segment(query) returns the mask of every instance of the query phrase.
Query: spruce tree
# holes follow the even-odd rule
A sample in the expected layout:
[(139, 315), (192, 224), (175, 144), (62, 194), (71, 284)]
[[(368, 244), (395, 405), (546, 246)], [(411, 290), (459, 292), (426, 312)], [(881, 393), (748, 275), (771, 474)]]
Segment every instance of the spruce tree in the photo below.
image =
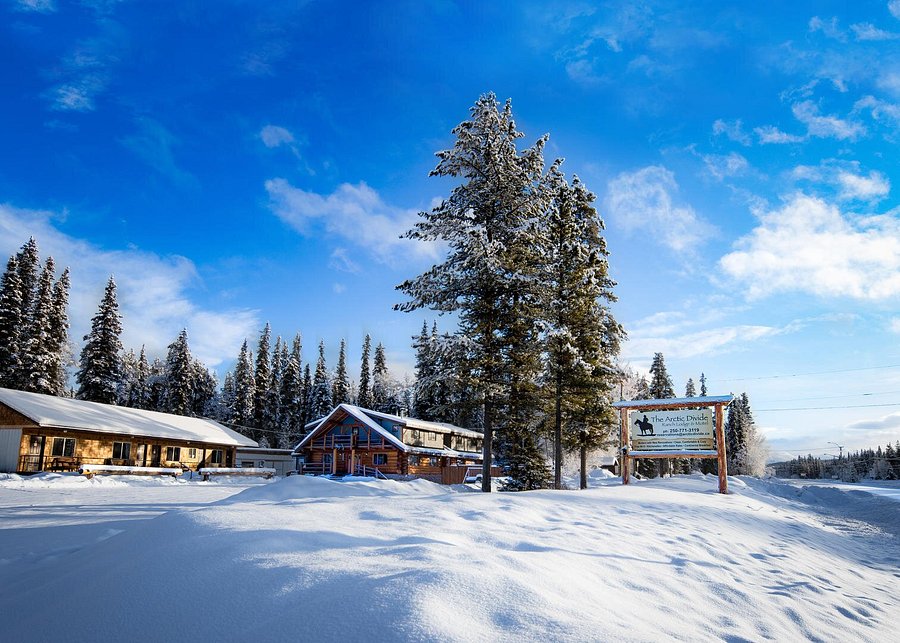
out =
[(332, 406), (335, 407), (342, 403), (351, 403), (349, 394), (350, 390), (350, 384), (346, 367), (346, 341), (342, 339), (340, 345), (337, 367), (336, 367), (332, 389)]
[(220, 415), (216, 419), (228, 423), (233, 423), (232, 410), (234, 408), (235, 392), (234, 373), (226, 373), (222, 388), (222, 402)]
[(16, 388), (21, 380), (22, 364), (22, 352), (23, 330), (25, 322), (22, 316), (22, 285), (18, 267), (18, 261), (15, 255), (8, 259), (6, 270), (0, 281), (0, 387), (9, 388)]
[(662, 353), (655, 353), (652, 364), (650, 368), (651, 380), (649, 384), (649, 393), (652, 399), (665, 399), (675, 397), (674, 386), (672, 380), (667, 371)]
[(120, 338), (122, 331), (121, 317), (116, 296), (116, 285), (112, 275), (108, 281), (97, 313), (92, 319), (91, 331), (84, 338), (85, 342), (79, 361), (80, 369), (76, 374), (77, 389), (76, 397), (80, 399), (111, 404), (115, 404), (117, 391), (122, 375), (121, 355), (123, 348)]
[(136, 388), (137, 370), (137, 363), (138, 359), (133, 350), (134, 349), (130, 349), (123, 354), (121, 364), (121, 377), (119, 381), (116, 393), (116, 404), (120, 406), (133, 407), (132, 398), (134, 389)]
[(34, 305), (39, 275), (40, 264), (38, 247), (35, 238), (31, 237), (16, 256), (21, 290), (20, 312), (22, 320), (30, 320)]
[(150, 393), (150, 382), (151, 370), (146, 355), (145, 346), (142, 345), (137, 362), (136, 371), (132, 391), (131, 389), (129, 400), (129, 406), (141, 409), (147, 409), (151, 408)]
[(55, 313), (53, 303), (54, 262), (51, 256), (46, 261), (39, 278), (29, 320), (27, 338), (23, 357), (22, 390), (45, 394), (56, 394), (58, 381), (59, 347), (53, 336), (53, 323)]
[(218, 380), (214, 372), (209, 369), (199, 359), (192, 359), (191, 368), (191, 388), (190, 415), (197, 417), (214, 417), (218, 415), (220, 402), (218, 391)]
[(565, 180), (558, 160), (550, 169), (544, 182), (548, 199), (546, 215), (539, 235), (541, 263), (539, 273), (542, 288), (536, 301), (536, 312), (544, 328), (544, 340), (553, 408), (554, 486), (560, 487), (564, 443), (578, 447), (582, 463), (581, 486), (587, 486), (586, 458), (588, 449), (606, 446), (615, 427), (614, 414), (610, 406), (617, 374), (614, 363), (624, 331), (611, 315), (608, 304), (616, 300), (612, 290), (615, 283), (608, 277), (608, 251), (602, 233), (604, 223), (593, 206), (596, 197), (575, 176), (571, 184)]
[(269, 443), (277, 448), (286, 448), (287, 438), (282, 432), (281, 388), (285, 365), (285, 347), (280, 336), (277, 336), (272, 354), (270, 378), (266, 393), (267, 421), (263, 429)]
[(706, 383), (706, 378), (704, 373), (701, 373), (700, 380), (700, 396), (705, 397), (708, 395)]
[(471, 110), (471, 118), (453, 129), (456, 140), (453, 148), (438, 153), (439, 163), (430, 175), (461, 179), (447, 198), (429, 212), (420, 213), (420, 220), (406, 238), (445, 242), (449, 249), (445, 261), (397, 287), (411, 299), (395, 307), (406, 312), (426, 307), (442, 312), (458, 312), (459, 318), (458, 341), (466, 345), (469, 383), (482, 406), (484, 433), (482, 491), (491, 491), (491, 471), (496, 403), (509, 374), (509, 369), (502, 359), (504, 340), (502, 321), (511, 318), (514, 297), (531, 291), (535, 282), (522, 272), (531, 257), (528, 249), (534, 246), (532, 230), (542, 211), (540, 186), (543, 169), (542, 153), (546, 137), (541, 138), (531, 147), (520, 153), (515, 142), (524, 135), (516, 129), (509, 100), (501, 109), (493, 93), (480, 97)]
[(67, 389), (67, 368), (72, 362), (72, 356), (69, 339), (68, 299), (70, 286), (70, 274), (67, 266), (53, 288), (53, 301), (50, 327), (53, 346), (50, 369), (52, 374), (54, 395), (64, 395)]
[[(270, 384), (271, 375), (270, 358), (270, 341), (271, 331), (270, 326), (267, 322), (258, 342), (254, 378), (255, 385), (253, 407), (254, 411), (252, 424), (255, 429), (265, 431), (271, 424), (271, 412), (267, 405), (268, 400), (267, 391)], [(253, 437), (258, 442), (262, 434), (259, 430)]]
[(696, 397), (696, 392), (694, 382), (692, 378), (689, 378), (687, 381), (685, 391), (685, 397)]
[(303, 434), (303, 421), (301, 357), (301, 338), (298, 333), (294, 338), (290, 352), (283, 355), (284, 365), (280, 393), (281, 422), (280, 431), (287, 445), (285, 448), (293, 447)]
[(232, 422), (239, 426), (239, 430), (245, 435), (252, 438), (250, 426), (253, 421), (254, 413), (254, 396), (256, 387), (252, 362), (253, 358), (246, 340), (244, 340), (235, 366), (234, 377), (234, 398), (231, 413)]
[(192, 414), (195, 391), (196, 371), (187, 340), (187, 332), (184, 328), (174, 341), (169, 345), (165, 365), (165, 377), (166, 389), (165, 393), (166, 411), (174, 414), (187, 416)]
[(370, 358), (371, 342), (370, 334), (366, 334), (363, 342), (359, 383), (356, 405), (362, 408), (371, 409), (372, 405), (370, 379), (370, 366), (369, 362)]
[(379, 343), (375, 349), (373, 361), (372, 383), (372, 409), (381, 412), (391, 412), (391, 394), (388, 370), (386, 363), (385, 350), (383, 344)]
[(306, 431), (306, 425), (313, 421), (313, 410), (312, 406), (313, 400), (313, 382), (311, 372), (310, 365), (307, 361), (304, 368), (302, 391), (302, 405), (303, 413), (301, 421), (301, 425), (305, 434)]
[(436, 349), (433, 335), (428, 332), (427, 322), (423, 321), (422, 330), (418, 337), (413, 337), (413, 347), (415, 351), (415, 375), (414, 416), (420, 419), (430, 421), (436, 420), (436, 413), (435, 409), (437, 405), (436, 394), (437, 380)]
[(160, 358), (156, 357), (149, 366), (149, 372), (147, 388), (148, 392), (146, 409), (163, 412), (168, 412), (168, 402), (167, 398), (168, 388), (166, 369), (166, 365)]
[(325, 417), (332, 409), (332, 400), (331, 383), (329, 379), (326, 365), (324, 341), (320, 341), (319, 346), (319, 353), (312, 385), (310, 408), (311, 417), (308, 419), (311, 421)]

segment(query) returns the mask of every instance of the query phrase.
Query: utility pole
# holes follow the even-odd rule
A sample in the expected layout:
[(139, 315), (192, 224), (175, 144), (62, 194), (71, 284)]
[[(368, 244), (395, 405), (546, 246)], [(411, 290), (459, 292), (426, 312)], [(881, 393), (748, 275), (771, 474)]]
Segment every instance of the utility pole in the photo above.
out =
[(831, 444), (838, 447), (839, 449), (839, 457), (838, 455), (839, 462), (842, 458), (842, 451), (844, 447), (834, 442), (829, 441), (829, 444)]

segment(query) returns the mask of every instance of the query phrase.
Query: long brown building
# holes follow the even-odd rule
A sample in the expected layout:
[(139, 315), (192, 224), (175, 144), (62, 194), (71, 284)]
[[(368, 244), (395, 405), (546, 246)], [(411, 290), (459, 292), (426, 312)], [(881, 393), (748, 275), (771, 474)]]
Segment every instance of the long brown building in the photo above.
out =
[(236, 466), (235, 450), (240, 447), (258, 447), (256, 442), (212, 420), (136, 409), (0, 388), (0, 472), (31, 473), (35, 472), (76, 470), (83, 465), (113, 465), (137, 467), (179, 467), (192, 469)]

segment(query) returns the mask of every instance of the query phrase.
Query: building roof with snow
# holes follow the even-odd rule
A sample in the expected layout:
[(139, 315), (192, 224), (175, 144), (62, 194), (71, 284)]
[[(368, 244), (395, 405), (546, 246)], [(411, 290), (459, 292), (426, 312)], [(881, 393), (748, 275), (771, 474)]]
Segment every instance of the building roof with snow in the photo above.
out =
[(56, 428), (141, 437), (199, 442), (225, 446), (248, 447), (258, 447), (256, 442), (213, 420), (117, 406), (8, 389), (0, 387), (0, 402), (41, 427)]

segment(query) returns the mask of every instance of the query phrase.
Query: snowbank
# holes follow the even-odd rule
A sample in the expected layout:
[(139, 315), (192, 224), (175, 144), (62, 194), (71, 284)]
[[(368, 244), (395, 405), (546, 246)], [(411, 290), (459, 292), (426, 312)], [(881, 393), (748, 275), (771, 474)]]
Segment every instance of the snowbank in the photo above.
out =
[[(0, 603), (5, 609), (4, 636), (21, 641), (60, 640), (72, 632), (100, 641), (119, 641), (125, 631), (143, 640), (162, 641), (193, 633), (213, 640), (264, 639), (271, 640), (559, 641), (584, 640), (892, 640), (900, 610), (896, 589), (900, 554), (896, 537), (840, 513), (868, 501), (853, 494), (818, 494), (816, 506), (804, 502), (785, 483), (730, 479), (731, 495), (718, 495), (716, 477), (696, 475), (568, 492), (546, 491), (511, 494), (462, 493), (421, 480), (412, 483), (358, 479), (341, 482), (297, 476), (250, 487), (230, 497), (192, 511), (174, 511), (132, 526), (58, 558), (0, 564)], [(0, 530), (0, 551), (29, 530)], [(34, 509), (56, 515), (50, 492), (43, 491), (46, 507)], [(184, 484), (176, 490), (190, 494), (204, 490), (201, 485)], [(35, 618), (34, 605), (54, 605)], [(24, 499), (28, 492), (3, 489)]]

